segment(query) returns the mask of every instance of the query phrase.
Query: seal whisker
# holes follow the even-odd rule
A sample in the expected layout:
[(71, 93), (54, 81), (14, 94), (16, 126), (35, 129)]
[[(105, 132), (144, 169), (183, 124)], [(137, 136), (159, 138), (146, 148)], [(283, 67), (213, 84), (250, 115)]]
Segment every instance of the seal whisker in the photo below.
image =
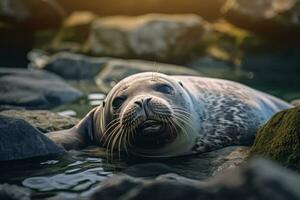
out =
[(123, 130), (122, 128), (118, 130), (115, 135), (112, 141), (111, 149), (111, 153), (112, 157), (113, 155), (114, 148), (116, 144), (118, 141), (117, 140), (119, 139), (120, 135)]
[(177, 117), (175, 118), (184, 124), (188, 126), (190, 127), (188, 128), (192, 128), (190, 129), (194, 130), (192, 124), (188, 121), (180, 116), (179, 116), (176, 114), (174, 114), (174, 117)]
[(118, 133), (120, 130), (121, 125), (119, 123), (118, 126), (115, 127), (109, 134), (107, 138), (107, 149), (110, 148), (111, 144), (112, 143), (114, 138)]
[(180, 128), (187, 137), (188, 137), (188, 134), (185, 129), (187, 129), (181, 124), (183, 123), (184, 124), (178, 117), (174, 115), (174, 122), (177, 126), (181, 127)]
[[(114, 123), (112, 123), (108, 129), (107, 128), (103, 134), (103, 138), (105, 138), (104, 143), (105, 145), (106, 143), (106, 142), (111, 136), (114, 132), (114, 130), (117, 128), (114, 126), (119, 125), (119, 120), (116, 119)], [(110, 132), (110, 133), (107, 132), (111, 131)]]

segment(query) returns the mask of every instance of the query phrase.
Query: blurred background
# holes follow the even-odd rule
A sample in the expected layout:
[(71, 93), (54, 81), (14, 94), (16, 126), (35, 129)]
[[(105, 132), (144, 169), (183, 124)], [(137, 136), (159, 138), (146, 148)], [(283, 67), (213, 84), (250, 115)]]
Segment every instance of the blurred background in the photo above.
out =
[[(0, 115), (9, 117), (13, 120), (19, 118), (24, 119), (43, 133), (71, 128), (92, 108), (101, 104), (107, 93), (118, 81), (132, 74), (145, 71), (154, 71), (169, 74), (193, 75), (223, 78), (237, 81), (279, 97), (295, 104), (300, 104), (300, 0), (78, 0), (0, 0)], [(112, 163), (108, 160), (106, 148), (94, 148), (78, 151), (71, 151), (64, 157), (51, 160), (30, 160), (0, 165), (0, 183), (15, 184), (32, 190), (33, 199), (44, 199), (55, 196), (62, 197), (54, 199), (68, 199), (77, 195), (86, 195), (96, 188), (98, 184), (118, 171), (146, 173), (147, 178), (151, 173), (162, 174), (172, 172), (194, 179), (203, 180), (214, 175), (214, 169), (224, 169), (219, 164), (228, 160), (236, 165), (247, 158), (248, 148), (240, 148), (232, 154), (235, 148), (194, 158), (183, 158), (166, 161), (165, 165), (133, 166), (142, 161), (117, 160)], [(23, 133), (27, 128), (22, 122), (20, 127), (14, 120), (6, 133)], [(30, 140), (27, 146), (34, 147), (39, 140)], [(19, 149), (20, 143), (11, 142), (12, 148)], [(269, 171), (272, 167), (267, 166), (262, 172)], [(14, 134), (10, 134), (11, 141), (15, 141)], [(5, 136), (2, 143), (6, 143)]]
[[(77, 83), (91, 79), (96, 82), (95, 90), (105, 93), (120, 79), (128, 75), (141, 71), (158, 71), (174, 74), (188, 74), (224, 78), (238, 81), (280, 97), (286, 100), (291, 101), (300, 97), (300, 2), (296, 0), (186, 0), (93, 0), (86, 1), (77, 0), (0, 0), (0, 67), (43, 69), (56, 74), (68, 81), (72, 81), (77, 87), (94, 88)], [(130, 59), (140, 60), (138, 62)]]

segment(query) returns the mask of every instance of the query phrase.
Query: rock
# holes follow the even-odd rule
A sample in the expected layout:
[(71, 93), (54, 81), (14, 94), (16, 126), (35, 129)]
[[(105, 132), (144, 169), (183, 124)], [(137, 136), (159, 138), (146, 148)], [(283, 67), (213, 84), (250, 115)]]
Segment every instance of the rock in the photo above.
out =
[(201, 75), (197, 71), (193, 70), (183, 67), (175, 65), (166, 64), (146, 61), (138, 60), (130, 60), (114, 59), (107, 62), (104, 66), (102, 71), (98, 74), (96, 78), (96, 82), (99, 87), (103, 92), (107, 92), (118, 82), (124, 78), (133, 74), (137, 73), (150, 71), (155, 72), (159, 72), (164, 73), (170, 75)]
[(251, 153), (270, 158), (286, 166), (291, 168), (300, 170), (300, 106), (285, 110), (278, 113), (273, 116), (258, 132), (253, 147), (252, 145)]
[(36, 69), (43, 69), (54, 73), (66, 79), (75, 80), (95, 80), (102, 91), (108, 92), (116, 81), (118, 81), (130, 75), (141, 72), (152, 71), (156, 71), (172, 75), (201, 75), (197, 71), (184, 67), (175, 65), (139, 60), (134, 60), (116, 59), (105, 57), (92, 57), (79, 54), (64, 52), (58, 53), (51, 56), (38, 50), (31, 51), (28, 56), (31, 61), (29, 67)]
[(64, 153), (63, 148), (59, 147), (52, 141), (24, 120), (11, 118), (10, 117), (0, 116), (0, 161), (4, 161), (25, 159), (35, 157), (55, 155), (60, 155)]
[(259, 159), (257, 160), (253, 160), (243, 167), (237, 170), (231, 171), (204, 182), (188, 179), (175, 175), (167, 175), (161, 176), (153, 180), (137, 178), (133, 178), (128, 176), (116, 176), (104, 182), (100, 188), (95, 193), (91, 195), (90, 200), (103, 199), (111, 200), (112, 199), (135, 200), (141, 199), (146, 200), (156, 199), (159, 200), (184, 199), (188, 197), (189, 200), (194, 200), (198, 199), (207, 200), (213, 199), (218, 200), (225, 200), (238, 199), (242, 200), (257, 199), (271, 200), (298, 199), (300, 198), (300, 194), (298, 185), (300, 184), (300, 178), (299, 174), (287, 170), (268, 161)]
[(26, 68), (28, 64), (28, 61), (26, 57), (27, 53), (33, 48), (34, 44), (34, 31), (33, 31), (22, 26), (15, 26), (11, 24), (9, 24), (5, 27), (1, 27), (1, 24), (0, 27), (0, 53), (1, 57), (0, 62), (0, 67), (11, 67)]
[(80, 10), (88, 10), (102, 16), (125, 15), (140, 15), (148, 13), (155, 13), (176, 14), (180, 14), (193, 13), (198, 14), (204, 18), (210, 20), (214, 20), (222, 16), (221, 9), (222, 5), (227, 0), (196, 0), (198, 1), (190, 0), (184, 0), (186, 1), (178, 0), (150, 1), (130, 0), (125, 1), (115, 0), (91, 0), (87, 1), (77, 0), (72, 0), (71, 2), (68, 0), (56, 0), (61, 3), (65, 9), (69, 12)]
[(224, 5), (223, 10), (225, 13), (225, 18), (230, 22), (238, 26), (255, 32), (270, 37), (280, 38), (282, 40), (297, 40), (298, 36), (300, 32), (300, 20), (299, 16), (300, 2), (297, 0), (254, 0), (250, 1), (246, 0), (227, 0), (226, 4)]
[(20, 106), (28, 108), (32, 108), (39, 109), (48, 108), (56, 106), (73, 101), (77, 99), (82, 95), (81, 92), (65, 83), (64, 81), (55, 75), (45, 71), (37, 70), (30, 70), (10, 68), (0, 68), (0, 105), (5, 105)]
[(78, 54), (71, 53), (65, 52), (58, 53), (51, 56), (37, 50), (30, 52), (28, 56), (31, 61), (30, 67), (50, 71), (66, 79), (75, 80), (93, 80), (94, 78), (101, 69), (103, 69), (104, 64), (110, 59), (108, 58), (98, 58), (90, 57)]
[(15, 23), (23, 25), (30, 29), (43, 29), (56, 28), (60, 26), (65, 16), (65, 12), (58, 2), (55, 0), (39, 0), (41, 1), (35, 0), (0, 0), (0, 19), (6, 21), (6, 20), (15, 22)]
[(223, 173), (229, 170), (236, 168), (244, 163), (248, 157), (249, 153), (249, 147), (237, 146), (230, 147), (226, 147), (222, 149), (210, 152), (203, 154), (196, 155), (190, 158), (182, 158), (170, 159), (165, 162), (161, 159), (159, 163), (153, 161), (145, 160), (143, 163), (139, 157), (138, 162), (139, 163), (135, 164), (131, 163), (129, 167), (122, 171), (122, 173), (132, 176), (137, 177), (154, 177), (165, 174), (170, 173), (175, 173), (188, 178), (203, 180), (212, 176)]
[(5, 110), (1, 112), (0, 111), (0, 115), (4, 116), (18, 119), (22, 119), (26, 121), (36, 128), (40, 131), (44, 133), (45, 133), (67, 129), (68, 129), (76, 125), (79, 121), (79, 119), (71, 117), (64, 117), (60, 115), (50, 111), (42, 110), (36, 110), (32, 111), (28, 110)]
[(194, 15), (169, 15), (150, 14), (136, 17), (121, 16), (107, 17), (96, 20), (93, 24), (89, 41), (91, 49), (91, 53), (95, 55), (130, 58), (141, 58), (162, 61), (167, 61), (173, 63), (184, 61), (189, 59), (191, 56), (198, 55), (203, 51), (204, 43), (204, 39), (208, 32), (208, 24), (201, 19), (201, 17)]
[(295, 106), (300, 106), (300, 99), (296, 99), (292, 101), (291, 104)]
[(6, 184), (0, 184), (0, 199), (3, 200), (28, 200), (32, 199), (30, 198), (31, 194), (30, 190), (18, 186)]
[(89, 50), (88, 43), (88, 38), (90, 34), (91, 28), (92, 23), (97, 19), (97, 16), (91, 12), (85, 11), (76, 11), (72, 13), (64, 20), (64, 22), (62, 26), (51, 43), (50, 50), (56, 52), (61, 50), (61, 49), (66, 47), (66, 44), (68, 44), (71, 42), (78, 45), (80, 49), (70, 49), (71, 53), (75, 50), (83, 53), (88, 51)]

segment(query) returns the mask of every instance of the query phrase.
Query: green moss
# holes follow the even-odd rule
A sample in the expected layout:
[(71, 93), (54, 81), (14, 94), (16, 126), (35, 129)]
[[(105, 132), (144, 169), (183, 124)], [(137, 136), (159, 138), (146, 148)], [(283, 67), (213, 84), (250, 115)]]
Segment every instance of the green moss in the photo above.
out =
[(268, 157), (290, 168), (300, 170), (300, 106), (282, 111), (276, 114), (258, 131), (256, 139), (253, 146), (251, 150), (251, 154), (257, 154), (266, 157)]

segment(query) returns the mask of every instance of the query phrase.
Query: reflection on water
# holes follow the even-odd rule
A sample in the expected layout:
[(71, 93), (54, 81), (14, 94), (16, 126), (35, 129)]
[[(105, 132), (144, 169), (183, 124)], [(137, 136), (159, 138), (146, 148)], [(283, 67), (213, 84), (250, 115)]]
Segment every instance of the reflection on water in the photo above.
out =
[(60, 197), (63, 199), (78, 197), (85, 197), (95, 190), (106, 179), (116, 173), (121, 173), (136, 177), (145, 177), (150, 178), (169, 173), (175, 173), (185, 177), (201, 180), (205, 179), (211, 176), (217, 163), (221, 163), (227, 160), (230, 153), (236, 147), (229, 147), (224, 150), (199, 155), (176, 158), (153, 160), (129, 157), (125, 159), (118, 159), (118, 155), (114, 155), (116, 159), (112, 161), (108, 161), (105, 149), (97, 147), (91, 147), (81, 151), (71, 151), (66, 155), (58, 158), (38, 159), (1, 163), (0, 170), (2, 173), (0, 177), (0, 183), (5, 183), (14, 184), (32, 189), (32, 195), (33, 199), (46, 199), (52, 197)]
[(88, 195), (84, 192), (90, 191), (94, 188), (101, 182), (112, 175), (113, 172), (117, 172), (122, 166), (121, 161), (116, 161), (117, 163), (107, 163), (105, 152), (100, 148), (91, 148), (83, 151), (71, 151), (65, 156), (59, 158), (41, 159), (36, 159), (20, 161), (1, 163), (0, 170), (5, 173), (1, 174), (0, 182), (2, 183), (6, 182), (23, 186), (32, 189), (33, 193), (33, 198), (36, 199), (45, 198), (57, 195), (62, 195), (65, 197), (73, 197), (79, 195)]

